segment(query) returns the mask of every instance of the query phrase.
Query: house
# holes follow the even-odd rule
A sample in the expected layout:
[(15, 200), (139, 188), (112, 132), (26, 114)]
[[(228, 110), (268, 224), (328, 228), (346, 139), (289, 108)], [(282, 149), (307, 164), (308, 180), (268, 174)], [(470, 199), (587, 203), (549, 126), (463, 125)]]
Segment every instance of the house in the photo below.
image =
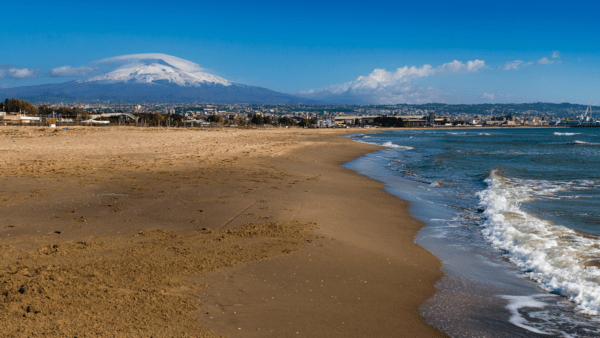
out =
[(333, 127), (334, 123), (334, 121), (330, 119), (325, 119), (327, 120), (318, 120), (317, 123), (317, 127), (320, 128), (329, 128)]

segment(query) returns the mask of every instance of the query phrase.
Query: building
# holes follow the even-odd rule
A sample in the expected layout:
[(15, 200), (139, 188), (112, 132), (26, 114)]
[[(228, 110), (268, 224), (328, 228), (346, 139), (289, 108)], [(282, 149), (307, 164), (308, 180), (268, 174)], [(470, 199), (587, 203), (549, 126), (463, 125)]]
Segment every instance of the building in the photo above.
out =
[(36, 117), (26, 116), (25, 114), (17, 113), (10, 113), (0, 112), (0, 125), (15, 125), (32, 123), (40, 123), (42, 118)]
[(445, 125), (449, 121), (447, 117), (436, 117), (435, 112), (431, 112), (427, 115), (399, 115), (394, 117), (400, 120), (403, 127), (423, 127), (439, 125)]
[(317, 123), (317, 127), (320, 128), (330, 128), (334, 126), (334, 121), (330, 119), (324, 119), (322, 120), (318, 120)]
[(334, 117), (334, 123), (337, 124), (364, 124), (371, 123), (379, 116), (375, 115), (363, 115), (365, 116), (351, 115), (347, 116), (343, 115), (345, 116), (338, 116)]

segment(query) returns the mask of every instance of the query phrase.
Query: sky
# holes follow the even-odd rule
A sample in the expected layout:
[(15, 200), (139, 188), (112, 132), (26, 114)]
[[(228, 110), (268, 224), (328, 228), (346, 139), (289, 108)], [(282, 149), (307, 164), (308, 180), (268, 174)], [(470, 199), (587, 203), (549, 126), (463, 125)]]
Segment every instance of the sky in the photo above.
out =
[(234, 82), (317, 98), (347, 94), (363, 97), (375, 103), (411, 103), (432, 102), (455, 103), (564, 102), (600, 105), (600, 3), (589, 1), (504, 1), (487, 4), (481, 1), (251, 1), (219, 1), (185, 2), (125, 1), (79, 2), (59, 1), (14, 1), (3, 3), (0, 31), (0, 88), (70, 81), (81, 78), (91, 73), (95, 61), (128, 54), (163, 53), (191, 61), (210, 73)]

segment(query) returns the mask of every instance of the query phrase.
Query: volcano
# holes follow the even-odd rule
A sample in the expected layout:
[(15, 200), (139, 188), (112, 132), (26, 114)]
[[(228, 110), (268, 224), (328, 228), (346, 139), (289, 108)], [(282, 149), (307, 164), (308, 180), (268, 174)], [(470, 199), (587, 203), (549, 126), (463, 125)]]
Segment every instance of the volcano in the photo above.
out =
[(316, 101), (270, 90), (266, 88), (235, 83), (218, 76), (209, 73), (197, 64), (177, 57), (164, 54), (150, 53), (119, 56), (98, 61), (92, 63), (96, 70), (95, 74), (82, 79), (60, 83), (0, 89), (0, 98), (17, 98), (34, 102), (79, 101), (161, 102), (183, 102), (281, 104), (318, 103)]

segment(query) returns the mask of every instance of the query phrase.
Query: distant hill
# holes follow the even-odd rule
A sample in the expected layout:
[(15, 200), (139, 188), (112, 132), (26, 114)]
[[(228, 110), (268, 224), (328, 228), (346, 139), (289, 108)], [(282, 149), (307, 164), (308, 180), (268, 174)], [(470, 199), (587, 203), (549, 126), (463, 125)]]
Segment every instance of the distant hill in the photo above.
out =
[[(495, 104), (453, 104), (431, 103), (415, 105), (409, 104), (401, 104), (392, 106), (396, 109), (404, 107), (411, 107), (421, 109), (434, 111), (451, 115), (460, 114), (485, 115), (494, 114), (496, 115), (513, 112), (519, 114), (527, 111), (544, 113), (550, 115), (564, 116), (571, 113), (576, 114), (586, 110), (588, 105), (565, 103), (552, 103), (538, 102), (536, 103), (517, 103)], [(600, 114), (600, 107), (594, 105), (592, 109), (595, 114)], [(376, 107), (390, 107), (388, 106), (373, 106)]]
[(73, 81), (62, 83), (0, 89), (0, 98), (17, 98), (34, 102), (100, 101), (147, 102), (180, 102), (235, 103), (307, 104), (318, 103), (318, 101), (309, 100), (259, 87), (232, 83), (228, 86), (210, 83), (192, 87), (183, 87), (175, 84), (165, 83), (148, 84), (130, 83), (118, 83), (108, 84), (88, 82), (82, 83)]

